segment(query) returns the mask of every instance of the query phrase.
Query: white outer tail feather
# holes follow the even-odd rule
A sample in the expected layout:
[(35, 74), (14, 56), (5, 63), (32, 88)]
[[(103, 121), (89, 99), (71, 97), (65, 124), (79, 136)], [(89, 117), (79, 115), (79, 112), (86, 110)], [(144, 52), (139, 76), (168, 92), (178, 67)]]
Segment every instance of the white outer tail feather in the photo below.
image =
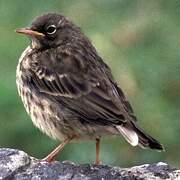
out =
[(135, 132), (131, 129), (127, 127), (121, 126), (116, 126), (116, 127), (119, 131), (129, 143), (133, 146), (137, 146), (139, 142), (139, 139), (137, 133)]

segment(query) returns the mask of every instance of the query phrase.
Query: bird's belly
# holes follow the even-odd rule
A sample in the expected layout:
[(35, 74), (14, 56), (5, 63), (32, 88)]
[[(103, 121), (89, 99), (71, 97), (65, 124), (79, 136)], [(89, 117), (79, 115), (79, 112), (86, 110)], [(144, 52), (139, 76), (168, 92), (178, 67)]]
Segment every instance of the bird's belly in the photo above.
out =
[(20, 89), (20, 95), (25, 108), (27, 112), (30, 116), (34, 125), (38, 127), (41, 131), (45, 133), (49, 136), (55, 139), (58, 139), (63, 140), (68, 137), (66, 135), (70, 133), (68, 132), (67, 132), (63, 129), (64, 125), (63, 124), (63, 120), (59, 117), (58, 113), (60, 112), (56, 113), (53, 111), (55, 111), (53, 105), (45, 99), (41, 98), (31, 91), (26, 87), (23, 87), (19, 86), (18, 89)]

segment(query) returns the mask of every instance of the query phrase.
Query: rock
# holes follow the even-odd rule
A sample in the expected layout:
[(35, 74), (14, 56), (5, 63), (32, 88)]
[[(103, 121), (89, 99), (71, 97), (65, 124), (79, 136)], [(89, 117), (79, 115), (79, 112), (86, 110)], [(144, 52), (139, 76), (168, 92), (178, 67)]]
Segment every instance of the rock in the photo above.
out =
[(145, 180), (164, 179), (180, 179), (180, 170), (178, 170), (165, 163), (159, 162), (160, 163), (142, 165), (129, 168), (124, 168), (114, 167), (103, 165), (91, 165), (87, 164), (83, 165), (77, 165), (73, 163), (67, 162), (58, 162), (48, 163), (34, 158), (29, 156), (24, 152), (19, 150), (4, 148), (0, 148), (0, 180), (50, 180), (101, 180), (99, 179), (106, 180), (116, 180), (114, 179), (122, 180), (120, 179), (127, 180), (140, 180), (147, 179)]

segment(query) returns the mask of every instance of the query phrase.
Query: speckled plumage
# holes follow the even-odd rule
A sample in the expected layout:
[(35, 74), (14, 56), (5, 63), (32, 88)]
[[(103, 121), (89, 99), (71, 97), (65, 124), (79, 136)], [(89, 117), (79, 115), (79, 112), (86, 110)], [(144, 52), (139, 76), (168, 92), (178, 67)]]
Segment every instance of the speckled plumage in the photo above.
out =
[[(149, 147), (155, 149), (162, 149), (162, 146), (154, 139), (142, 131), (137, 125), (137, 121), (130, 104), (126, 99), (122, 91), (117, 85), (113, 78), (109, 68), (98, 54), (87, 37), (81, 32), (80, 28), (75, 25), (63, 16), (58, 14), (47, 14), (37, 18), (31, 25), (30, 29), (36, 32), (43, 34), (43, 36), (31, 36), (32, 42), (30, 46), (25, 50), (20, 59), (17, 69), (17, 83), (18, 91), (22, 99), (24, 105), (34, 124), (49, 136), (61, 140), (73, 137), (78, 140), (89, 139), (96, 139), (106, 135), (117, 135), (121, 134), (133, 145), (139, 145), (142, 147)], [(49, 25), (56, 25), (56, 32), (51, 35), (46, 32)]]

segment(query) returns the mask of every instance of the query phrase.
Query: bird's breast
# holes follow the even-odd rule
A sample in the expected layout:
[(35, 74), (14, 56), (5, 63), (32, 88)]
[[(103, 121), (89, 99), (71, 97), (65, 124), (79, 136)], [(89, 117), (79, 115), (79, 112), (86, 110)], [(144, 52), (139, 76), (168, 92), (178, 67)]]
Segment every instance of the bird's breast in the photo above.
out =
[(23, 103), (24, 104), (27, 111), (29, 114), (29, 108), (27, 100), (27, 98), (25, 98), (25, 96), (29, 90), (25, 85), (25, 82), (23, 80), (23, 74), (22, 67), (22, 63), (25, 63), (23, 62), (27, 63), (27, 59), (26, 58), (29, 53), (31, 53), (32, 49), (28, 46), (24, 51), (20, 57), (19, 60), (16, 71), (16, 83), (18, 91), (18, 93), (22, 99)]
[(64, 134), (67, 134), (62, 132), (61, 127), (63, 127), (59, 110), (56, 109), (56, 112), (55, 110), (55, 106), (49, 99), (44, 97), (38, 90), (32, 88), (27, 79), (24, 69), (24, 65), (28, 65), (25, 63), (27, 62), (28, 54), (30, 54), (32, 50), (29, 46), (22, 54), (19, 60), (19, 61), (16, 72), (16, 81), (18, 92), (22, 100), (24, 106), (27, 112), (30, 116), (33, 122), (33, 124), (49, 136), (56, 139), (62, 139), (66, 138)]

